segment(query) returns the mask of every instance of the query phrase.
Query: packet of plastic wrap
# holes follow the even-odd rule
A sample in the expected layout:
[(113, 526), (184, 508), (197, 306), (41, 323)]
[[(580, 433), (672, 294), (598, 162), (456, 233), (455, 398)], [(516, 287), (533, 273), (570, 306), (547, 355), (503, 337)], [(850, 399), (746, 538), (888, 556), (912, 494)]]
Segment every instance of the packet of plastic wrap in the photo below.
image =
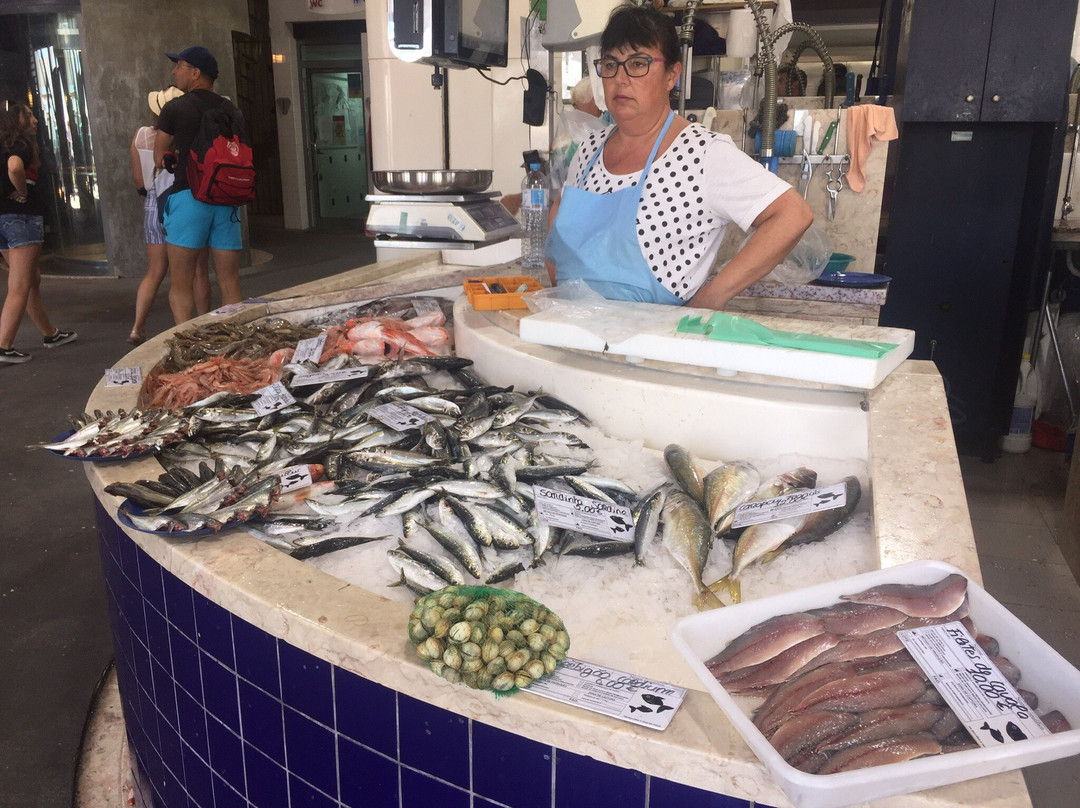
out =
[(533, 313), (555, 312), (567, 322), (579, 327), (611, 344), (618, 343), (658, 326), (664, 328), (672, 325), (673, 312), (678, 310), (672, 307), (607, 299), (591, 288), (582, 280), (571, 280), (552, 287), (532, 292), (523, 296), (529, 311)]

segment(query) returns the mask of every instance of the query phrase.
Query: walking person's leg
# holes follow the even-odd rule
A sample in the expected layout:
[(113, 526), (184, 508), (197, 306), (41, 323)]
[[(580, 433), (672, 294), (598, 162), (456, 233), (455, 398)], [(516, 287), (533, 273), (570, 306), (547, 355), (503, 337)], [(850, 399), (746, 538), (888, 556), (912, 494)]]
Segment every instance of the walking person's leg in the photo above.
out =
[(199, 249), (167, 243), (168, 269), (170, 279), (169, 304), (175, 323), (179, 324), (192, 318), (194, 302), (193, 286)]
[(227, 305), (242, 302), (242, 296), (240, 289), (239, 276), (240, 250), (229, 250), (213, 249), (212, 253), (216, 280), (221, 296), (221, 305)]
[(147, 243), (146, 247), (147, 261), (147, 271), (136, 292), (135, 319), (128, 341), (136, 345), (141, 343), (145, 338), (146, 321), (152, 308), (158, 290), (168, 271), (168, 256), (167, 247), (164, 243), (156, 244)]
[(197, 262), (193, 286), (195, 309), (198, 315), (207, 314), (212, 308), (212, 296), (209, 272), (209, 248), (203, 248), (200, 252)]
[(33, 285), (32, 276), (42, 246), (32, 244), (8, 249), (3, 254), (8, 266), (7, 292), (0, 315), (0, 349), (9, 350), (13, 347), (13, 342), (23, 315), (26, 310)]

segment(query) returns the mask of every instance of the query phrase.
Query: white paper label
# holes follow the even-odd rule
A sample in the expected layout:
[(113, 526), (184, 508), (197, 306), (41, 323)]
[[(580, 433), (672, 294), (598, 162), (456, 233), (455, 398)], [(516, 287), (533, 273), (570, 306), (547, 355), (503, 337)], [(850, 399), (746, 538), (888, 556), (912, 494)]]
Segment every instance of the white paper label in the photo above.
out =
[(317, 364), (322, 354), (327, 336), (325, 332), (318, 336), (311, 338), (298, 341), (292, 361), (298, 363), (306, 361), (314, 362)]
[(440, 309), (440, 304), (437, 298), (431, 297), (420, 297), (411, 299), (412, 306), (417, 316), (433, 312)]
[(838, 483), (828, 487), (798, 490), (773, 498), (745, 503), (736, 508), (732, 524), (735, 528), (797, 516), (819, 511), (846, 506), (846, 487), (844, 483)]
[(139, 386), (142, 382), (142, 369), (138, 366), (110, 368), (105, 370), (105, 387)]
[(275, 412), (295, 403), (295, 399), (281, 382), (276, 382), (255, 392), (260, 396), (252, 402), (253, 409), (261, 416)]
[(435, 420), (435, 416), (408, 405), (394, 402), (389, 402), (372, 408), (367, 412), (370, 416), (375, 418), (393, 429), (400, 431), (417, 428), (425, 422)]
[(281, 492), (283, 493), (303, 488), (310, 487), (313, 481), (311, 475), (308, 465), (299, 465), (283, 469), (278, 475), (281, 482)]
[(632, 541), (634, 524), (630, 508), (562, 491), (533, 485), (536, 512), (540, 521), (549, 525), (578, 531), (593, 536), (623, 541)]
[(959, 621), (922, 628), (897, 631), (897, 635), (974, 740), (982, 747), (992, 747), (1052, 734)]
[(366, 378), (372, 372), (370, 367), (363, 366), (326, 371), (320, 371), (293, 377), (289, 384), (292, 388), (330, 383), (360, 378)]
[(536, 681), (524, 690), (537, 695), (661, 731), (667, 728), (686, 695), (685, 688), (653, 680), (568, 657), (550, 675)]

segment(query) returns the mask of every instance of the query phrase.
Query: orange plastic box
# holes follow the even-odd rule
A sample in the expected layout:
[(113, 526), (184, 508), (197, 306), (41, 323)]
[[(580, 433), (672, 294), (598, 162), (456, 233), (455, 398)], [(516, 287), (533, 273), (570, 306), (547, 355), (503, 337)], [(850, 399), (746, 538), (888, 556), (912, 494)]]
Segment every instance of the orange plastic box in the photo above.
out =
[[(475, 310), (527, 309), (522, 295), (527, 292), (535, 291), (543, 288), (539, 281), (529, 276), (496, 276), (488, 277), (469, 278), (464, 283), (464, 290), (471, 304)], [(495, 283), (505, 289), (505, 293), (493, 292), (492, 288)]]

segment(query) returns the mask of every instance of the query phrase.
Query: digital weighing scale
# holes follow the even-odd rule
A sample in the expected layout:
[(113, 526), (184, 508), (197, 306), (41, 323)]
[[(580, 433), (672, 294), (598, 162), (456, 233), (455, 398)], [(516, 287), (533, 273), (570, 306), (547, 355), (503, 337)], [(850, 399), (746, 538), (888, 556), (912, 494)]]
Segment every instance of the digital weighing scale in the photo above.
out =
[(375, 246), (384, 247), (439, 249), (476, 249), (520, 236), (522, 228), (514, 216), (497, 201), (498, 192), (475, 193), (367, 195), (366, 200), (372, 202), (366, 222), (366, 233), (375, 238)]

